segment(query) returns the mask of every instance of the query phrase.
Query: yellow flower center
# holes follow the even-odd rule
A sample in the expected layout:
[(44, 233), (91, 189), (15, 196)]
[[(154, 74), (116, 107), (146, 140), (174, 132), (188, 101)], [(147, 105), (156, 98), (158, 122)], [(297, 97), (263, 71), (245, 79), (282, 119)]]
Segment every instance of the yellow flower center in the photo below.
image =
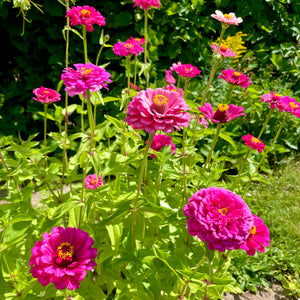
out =
[(260, 144), (262, 142), (260, 140), (255, 137), (252, 137), (252, 141), (257, 144)]
[(237, 77), (241, 75), (239, 72), (235, 72), (233, 73), (235, 77), (236, 75)]
[(290, 107), (295, 109), (300, 107), (298, 106), (300, 105), (298, 105), (293, 102), (289, 102)]
[(81, 15), (84, 17), (89, 17), (89, 16), (91, 12), (85, 9), (81, 10)]
[(92, 69), (91, 68), (87, 69), (86, 67), (82, 67), (81, 70), (81, 74), (83, 75), (87, 75), (92, 72)]
[(228, 14), (224, 14), (224, 17), (227, 19), (231, 19), (232, 17), (232, 16)]
[(49, 94), (50, 92), (46, 90), (42, 92), (45, 94)]
[(93, 186), (94, 185), (97, 183), (97, 180), (95, 179), (91, 179), (90, 182)]
[(255, 235), (256, 233), (256, 227), (254, 224), (252, 228), (251, 227), (250, 233), (251, 235)]
[(228, 213), (228, 208), (225, 207), (225, 208), (220, 209), (222, 208), (218, 209), (218, 212), (222, 215), (226, 215), (227, 211)]
[(134, 46), (133, 45), (129, 43), (125, 43), (127, 44), (124, 44), (124, 48), (126, 49), (130, 49)]
[(229, 107), (227, 104), (219, 104), (218, 106), (218, 110), (222, 112), (227, 111)]
[(168, 103), (168, 98), (163, 95), (158, 95), (160, 94), (156, 95), (155, 95), (153, 99), (154, 103), (157, 105), (161, 106)]
[(275, 97), (282, 97), (282, 95), (278, 94), (274, 94)]
[(221, 45), (220, 48), (221, 51), (227, 51), (228, 47), (227, 47), (223, 45)]
[(57, 255), (63, 259), (66, 259), (68, 257), (72, 258), (72, 257), (74, 253), (74, 247), (68, 242), (62, 242), (58, 248), (57, 247), (58, 252)]

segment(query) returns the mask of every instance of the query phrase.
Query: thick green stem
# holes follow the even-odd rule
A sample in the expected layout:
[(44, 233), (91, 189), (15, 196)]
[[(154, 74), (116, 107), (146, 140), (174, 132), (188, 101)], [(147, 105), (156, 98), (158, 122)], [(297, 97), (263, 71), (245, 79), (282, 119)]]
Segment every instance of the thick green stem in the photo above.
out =
[(92, 106), (90, 96), (90, 92), (91, 91), (87, 90), (86, 91), (87, 109), (89, 122), (90, 132), (91, 130), (90, 145), (90, 151), (92, 151), (94, 146), (94, 136), (95, 122), (94, 122)]
[(48, 145), (47, 144), (47, 112), (48, 104), (44, 104), (44, 146)]
[(262, 135), (271, 117), (273, 110), (274, 109), (270, 109), (265, 121), (263, 126), (258, 136), (258, 138), (259, 140)]
[[(144, 45), (144, 62), (146, 68), (147, 66), (147, 44), (148, 36), (147, 32), (148, 22), (148, 9), (145, 9), (144, 12)], [(146, 70), (146, 87), (149, 88), (149, 72), (147, 67)]]
[(85, 24), (84, 26), (83, 24), (83, 30), (82, 28), (83, 35), (83, 39), (84, 55), (84, 59), (85, 63), (88, 63), (88, 56), (87, 45), (86, 30)]
[[(126, 57), (127, 65), (127, 87), (129, 93), (130, 90), (130, 63), (131, 55), (129, 55)], [(125, 112), (127, 109), (127, 105), (125, 108)]]

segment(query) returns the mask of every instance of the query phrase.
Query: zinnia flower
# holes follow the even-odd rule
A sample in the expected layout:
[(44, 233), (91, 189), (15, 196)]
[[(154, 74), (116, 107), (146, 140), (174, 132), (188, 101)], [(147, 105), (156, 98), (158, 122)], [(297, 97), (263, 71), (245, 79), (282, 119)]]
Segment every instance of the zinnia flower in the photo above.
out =
[(138, 93), (131, 101), (128, 106), (126, 122), (134, 128), (132, 129), (139, 129), (147, 131), (150, 134), (154, 134), (157, 130), (161, 130), (166, 133), (170, 133), (174, 131), (174, 127), (179, 130), (181, 126), (188, 127), (190, 120), (190, 114), (186, 112), (189, 108), (179, 93), (165, 90), (166, 89), (158, 88), (154, 90), (150, 89), (144, 90)]
[(92, 247), (94, 241), (88, 234), (88, 233), (79, 229), (69, 227), (65, 229), (61, 227), (56, 227), (52, 229), (51, 234), (45, 233), (44, 232), (42, 241), (38, 241), (32, 249), (32, 255), (30, 259), (29, 265), (32, 266), (31, 271), (32, 275), (44, 286), (53, 283), (57, 289), (63, 289), (67, 288), (71, 290), (79, 288), (80, 284), (79, 282), (85, 278), (87, 269), (89, 272), (98, 265), (93, 260), (97, 255), (97, 249)]
[(166, 86), (166, 90), (170, 91), (174, 91), (178, 93), (183, 97), (184, 93), (184, 90), (182, 88), (178, 88), (172, 84)]
[(198, 123), (200, 126), (201, 124), (205, 127), (203, 128), (207, 128), (209, 124), (209, 122), (205, 119), (204, 115), (200, 114), (199, 116)]
[(141, 9), (148, 9), (149, 7), (152, 8), (150, 7), (155, 7), (159, 8), (160, 6), (160, 1), (158, 0), (133, 0), (134, 4), (135, 2), (134, 7), (135, 7), (139, 5)]
[(170, 84), (172, 84), (176, 83), (176, 81), (174, 77), (172, 75), (172, 70), (165, 70), (166, 74), (165, 75), (165, 81)]
[(245, 134), (242, 138), (245, 144), (246, 145), (254, 149), (259, 151), (261, 153), (265, 148), (265, 146), (263, 142), (257, 138), (253, 136), (250, 134), (246, 135)]
[(140, 46), (140, 44), (131, 40), (127, 40), (126, 42), (117, 42), (113, 47), (113, 49), (112, 49), (115, 54), (121, 56), (127, 56), (133, 54), (133, 55), (137, 55), (142, 52), (144, 52), (144, 48)]
[(242, 86), (240, 87), (247, 88), (250, 84), (251, 82), (247, 76), (241, 73), (231, 69), (227, 69), (222, 71), (222, 75), (219, 75), (219, 78), (221, 78), (225, 80), (229, 83), (235, 85)]
[(126, 39), (128, 40), (125, 42), (130, 43), (137, 43), (141, 45), (143, 45), (145, 43), (145, 39), (143, 38), (136, 38), (130, 37), (130, 39)]
[[(156, 134), (158, 135), (155, 135), (152, 141), (150, 148), (156, 151), (158, 151), (166, 146), (171, 146), (171, 150), (172, 150), (171, 154), (173, 155), (175, 153), (176, 149), (176, 148), (175, 144), (171, 142), (171, 138), (172, 137), (161, 134)], [(156, 156), (155, 154), (151, 154), (151, 158), (156, 158)]]
[(93, 175), (88, 175), (85, 179), (85, 187), (88, 189), (92, 190), (97, 188), (103, 185), (103, 181), (100, 175), (98, 178), (96, 174), (91, 174)]
[(70, 68), (65, 68), (64, 72), (61, 76), (62, 81), (63, 80), (66, 87), (65, 89), (69, 94), (72, 97), (79, 94), (83, 94), (83, 97), (86, 98), (86, 90), (90, 90), (94, 92), (98, 91), (104, 87), (108, 90), (107, 83), (110, 83), (112, 81), (108, 78), (111, 76), (105, 69), (95, 65), (91, 63), (87, 63), (85, 64), (74, 64), (76, 69)]
[(133, 84), (133, 83), (130, 82), (130, 86), (136, 90), (139, 91), (141, 90), (138, 86)]
[(250, 234), (248, 238), (243, 245), (240, 246), (240, 248), (246, 251), (248, 255), (252, 256), (255, 254), (256, 250), (259, 252), (265, 252), (265, 247), (269, 247), (270, 245), (270, 239), (268, 227), (263, 223), (263, 220), (255, 215), (252, 215), (254, 219), (254, 223), (250, 231)]
[(39, 102), (46, 104), (48, 104), (59, 101), (61, 100), (61, 96), (59, 93), (52, 89), (46, 88), (42, 86), (39, 88), (35, 88), (37, 89), (33, 90), (33, 93), (36, 97), (37, 98), (33, 97), (33, 99)]
[(299, 118), (300, 116), (300, 103), (295, 100), (296, 99), (286, 96), (284, 96), (282, 100), (282, 108), (284, 111), (292, 113), (295, 116)]
[(201, 69), (200, 71), (197, 67), (190, 65), (192, 64), (183, 64), (180, 62), (179, 61), (176, 65), (175, 62), (170, 69), (174, 71), (180, 75), (180, 76), (187, 77), (195, 77), (201, 73)]
[[(231, 51), (232, 50), (227, 47), (223, 45), (221, 45), (219, 49), (218, 55), (219, 54), (224, 57), (235, 57), (235, 53)], [(217, 51), (217, 45), (213, 43), (211, 46), (214, 52), (216, 53)]]
[(207, 242), (207, 246), (211, 251), (216, 250), (223, 252), (227, 249), (229, 250), (238, 249), (248, 239), (253, 223), (253, 218), (250, 209), (240, 196), (224, 188), (210, 187), (198, 191), (189, 199), (189, 203), (185, 205), (183, 211), (186, 216), (191, 217), (187, 220), (188, 230), (192, 236), (198, 236), (203, 242)]
[(270, 104), (270, 108), (273, 109), (275, 109), (277, 107), (281, 112), (283, 109), (282, 104), (282, 100), (284, 96), (281, 95), (273, 92), (268, 93), (270, 94), (263, 94), (262, 97), (261, 102), (266, 102)]
[(69, 17), (71, 26), (81, 25), (85, 25), (87, 31), (91, 32), (94, 30), (93, 25), (96, 24), (100, 26), (106, 25), (105, 24), (105, 19), (94, 7), (86, 6), (76, 6), (67, 11), (67, 13), (66, 17)]
[(198, 109), (203, 113), (204, 117), (210, 119), (212, 122), (217, 123), (225, 123), (230, 121), (242, 115), (246, 115), (247, 114), (243, 113), (244, 109), (245, 108), (238, 106), (233, 105), (235, 104), (226, 105), (228, 104), (219, 104), (215, 114), (212, 105), (209, 103), (204, 103), (204, 107), (199, 107)]
[(215, 14), (213, 14), (210, 16), (216, 19), (224, 24), (224, 23), (230, 25), (238, 25), (238, 24), (243, 22), (243, 19), (241, 17), (237, 17), (236, 18), (235, 13), (224, 14), (220, 11), (219, 10), (215, 10)]

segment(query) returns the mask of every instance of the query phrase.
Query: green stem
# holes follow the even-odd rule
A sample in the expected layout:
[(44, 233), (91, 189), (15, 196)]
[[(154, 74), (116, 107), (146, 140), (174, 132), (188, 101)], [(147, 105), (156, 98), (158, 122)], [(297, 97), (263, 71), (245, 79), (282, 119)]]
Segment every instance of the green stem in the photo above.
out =
[(137, 56), (135, 56), (134, 67), (134, 88), (136, 85), (136, 81), (137, 69), (137, 65), (138, 59), (137, 61)]
[(48, 145), (47, 144), (47, 112), (48, 104), (44, 104), (44, 146)]
[[(145, 40), (144, 47), (144, 60), (145, 68), (147, 65), (147, 42), (148, 36), (147, 32), (148, 22), (148, 9), (145, 9), (144, 12), (144, 42)], [(149, 78), (148, 67), (146, 70), (146, 87), (149, 88)]]
[(265, 121), (263, 126), (258, 136), (258, 138), (259, 140), (262, 135), (267, 125), (267, 124), (269, 121), (271, 117), (273, 110), (274, 109), (270, 109)]
[[(127, 77), (127, 88), (129, 93), (130, 89), (130, 61), (131, 55), (129, 55), (126, 57), (127, 65), (127, 74), (128, 72)], [(127, 111), (127, 106), (125, 106), (125, 111)]]
[(90, 91), (88, 90), (86, 90), (87, 109), (88, 113), (89, 125), (91, 133), (90, 147), (90, 151), (92, 151), (94, 146), (94, 134), (95, 124), (93, 116), (92, 106), (90, 96)]
[(229, 103), (229, 102), (233, 88), (234, 88), (234, 85), (230, 84), (229, 85), (229, 86), (226, 96), (224, 104), (225, 102), (226, 104)]
[[(214, 258), (215, 253), (215, 249), (212, 254), (212, 256), (210, 260), (210, 255), (205, 256), (208, 258), (209, 264), (208, 263), (209, 267), (209, 280), (206, 284), (205, 293), (202, 299), (205, 300), (207, 299), (208, 285), (213, 283), (213, 278), (214, 274), (213, 267), (212, 263)], [(206, 251), (208, 254), (209, 249), (207, 247)]]
[(132, 223), (132, 229), (133, 247), (134, 252), (136, 248), (136, 217), (137, 207), (137, 203), (139, 196), (140, 191), (143, 180), (144, 171), (149, 150), (150, 147), (152, 142), (155, 135), (156, 134), (149, 134), (149, 136), (148, 141), (144, 150), (144, 153), (141, 168), (138, 181), (137, 190), (137, 194), (133, 202), (133, 206)]
[(98, 66), (100, 56), (102, 51), (104, 47), (104, 45), (101, 45), (101, 46), (97, 55), (95, 66), (96, 64)]
[(82, 29), (83, 35), (83, 39), (84, 55), (84, 59), (85, 63), (88, 63), (87, 44), (86, 32), (86, 28), (84, 24), (83, 27), (83, 31)]

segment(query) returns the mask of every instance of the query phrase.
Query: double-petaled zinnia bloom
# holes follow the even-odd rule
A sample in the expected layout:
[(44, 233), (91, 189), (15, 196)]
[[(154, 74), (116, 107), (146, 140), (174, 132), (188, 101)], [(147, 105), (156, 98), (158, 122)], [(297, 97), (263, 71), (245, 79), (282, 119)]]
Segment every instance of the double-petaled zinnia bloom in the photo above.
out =
[(51, 234), (45, 233), (44, 232), (42, 241), (38, 241), (32, 249), (32, 255), (30, 259), (29, 265), (32, 266), (31, 271), (32, 275), (44, 286), (53, 283), (57, 289), (63, 289), (67, 288), (71, 290), (79, 288), (80, 282), (86, 277), (86, 271), (91, 271), (98, 265), (93, 261), (97, 255), (97, 249), (92, 247), (95, 241), (90, 237), (88, 233), (79, 229), (69, 227), (65, 229), (61, 227), (56, 227), (52, 229)]
[(259, 252), (265, 252), (265, 247), (269, 247), (270, 245), (270, 239), (268, 227), (265, 225), (262, 219), (255, 215), (252, 215), (254, 219), (254, 223), (251, 229), (250, 230), (250, 234), (248, 238), (245, 242), (240, 248), (246, 251), (248, 255), (252, 256), (255, 254), (256, 250)]
[(261, 102), (266, 102), (270, 104), (270, 108), (273, 109), (275, 109), (277, 107), (281, 112), (283, 109), (282, 104), (282, 100), (284, 96), (281, 95), (273, 92), (272, 91), (268, 94), (263, 94), (262, 97)]
[(106, 25), (105, 24), (105, 19), (94, 7), (86, 6), (75, 6), (68, 10), (67, 13), (66, 17), (69, 17), (71, 26), (81, 25), (85, 25), (87, 31), (91, 32), (94, 30), (93, 25), (96, 24), (100, 26)]
[(125, 42), (120, 42), (120, 41), (115, 44), (112, 49), (115, 54), (119, 56), (138, 55), (139, 53), (144, 52), (144, 48), (141, 46), (140, 46), (141, 44), (133, 39), (129, 39)]
[[(161, 149), (167, 146), (171, 146), (171, 150), (172, 150), (171, 154), (174, 154), (176, 150), (176, 147), (174, 143), (172, 143), (171, 138), (171, 137), (166, 135), (160, 134), (156, 134), (158, 135), (155, 135), (151, 144), (150, 148), (158, 152)], [(151, 158), (156, 158), (156, 156), (155, 154), (151, 154)]]
[(103, 181), (100, 175), (99, 177), (95, 174), (91, 174), (93, 175), (88, 175), (85, 179), (85, 187), (88, 189), (92, 190), (97, 188), (103, 185)]
[[(223, 45), (221, 45), (219, 49), (218, 55), (219, 54), (224, 57), (235, 57), (235, 53), (230, 49), (227, 47)], [(217, 45), (213, 43), (211, 46), (214, 52), (216, 53), (217, 51)]]
[(179, 75), (185, 77), (191, 77), (189, 78), (195, 77), (201, 73), (201, 69), (200, 71), (197, 67), (190, 65), (192, 64), (183, 64), (180, 62), (179, 61), (176, 65), (175, 62), (170, 69), (174, 71)]
[(134, 7), (138, 6), (142, 9), (148, 9), (152, 7), (156, 7), (159, 8), (160, 6), (160, 1), (158, 0), (134, 0), (132, 1), (136, 4), (134, 4)]
[(160, 88), (154, 90), (149, 88), (138, 93), (131, 101), (128, 105), (127, 112), (126, 122), (134, 128), (132, 129), (139, 129), (144, 130), (150, 134), (155, 134), (156, 131), (161, 130), (166, 133), (170, 133), (174, 131), (174, 128), (180, 130), (180, 126), (188, 127), (191, 118), (190, 114), (186, 111), (190, 109), (180, 94), (176, 92), (170, 91)]
[(172, 76), (172, 70), (165, 70), (166, 74), (165, 75), (165, 81), (170, 84), (175, 84), (176, 82), (175, 78)]
[(242, 136), (242, 138), (246, 146), (247, 145), (249, 147), (259, 151), (261, 153), (265, 148), (265, 146), (263, 142), (257, 138), (253, 136), (250, 134)]
[(292, 113), (295, 116), (299, 118), (300, 116), (300, 103), (295, 100), (296, 99), (286, 96), (284, 96), (282, 100), (282, 108), (284, 111)]
[(86, 89), (91, 91), (96, 92), (105, 87), (108, 91), (107, 84), (111, 82), (109, 78), (111, 75), (105, 69), (95, 65), (91, 63), (87, 63), (85, 64), (74, 64), (75, 69), (71, 68), (65, 68), (63, 74), (62, 72), (61, 79), (63, 80), (66, 87), (65, 89), (71, 97), (76, 96), (74, 95), (82, 94), (85, 99), (86, 97)]
[(244, 109), (245, 108), (238, 106), (233, 105), (235, 104), (226, 105), (228, 104), (219, 104), (217, 109), (215, 113), (212, 106), (210, 103), (204, 103), (204, 106), (198, 108), (202, 113), (204, 117), (211, 120), (212, 122), (217, 123), (226, 123), (240, 116), (245, 115), (247, 114), (243, 113)]
[(223, 188), (211, 187), (197, 191), (189, 200), (189, 203), (184, 206), (183, 212), (189, 219), (187, 220), (188, 232), (193, 236), (198, 236), (203, 242), (207, 242), (207, 246), (211, 251), (216, 250), (223, 252), (227, 249), (229, 250), (238, 249), (246, 242), (250, 234), (250, 231), (254, 224), (254, 220), (251, 212), (249, 208), (242, 198), (231, 191)]
[(59, 93), (52, 89), (46, 88), (42, 86), (41, 87), (34, 90), (33, 89), (33, 93), (36, 97), (37, 98), (33, 97), (33, 99), (39, 102), (46, 104), (48, 104), (62, 100), (61, 99), (61, 97)]
[(178, 93), (183, 97), (184, 95), (184, 90), (181, 88), (179, 88), (172, 84), (170, 84), (166, 86), (166, 90), (170, 91), (174, 91)]
[(222, 75), (219, 75), (219, 78), (221, 78), (225, 80), (229, 83), (235, 85), (237, 85), (241, 87), (246, 88), (252, 83), (246, 75), (239, 72), (231, 69), (227, 69), (222, 71)]
[(236, 18), (235, 13), (224, 14), (220, 11), (219, 10), (215, 10), (215, 14), (213, 14), (210, 16), (214, 18), (215, 19), (216, 19), (222, 23), (230, 25), (238, 25), (238, 24), (243, 22), (243, 19), (241, 17), (237, 17)]

